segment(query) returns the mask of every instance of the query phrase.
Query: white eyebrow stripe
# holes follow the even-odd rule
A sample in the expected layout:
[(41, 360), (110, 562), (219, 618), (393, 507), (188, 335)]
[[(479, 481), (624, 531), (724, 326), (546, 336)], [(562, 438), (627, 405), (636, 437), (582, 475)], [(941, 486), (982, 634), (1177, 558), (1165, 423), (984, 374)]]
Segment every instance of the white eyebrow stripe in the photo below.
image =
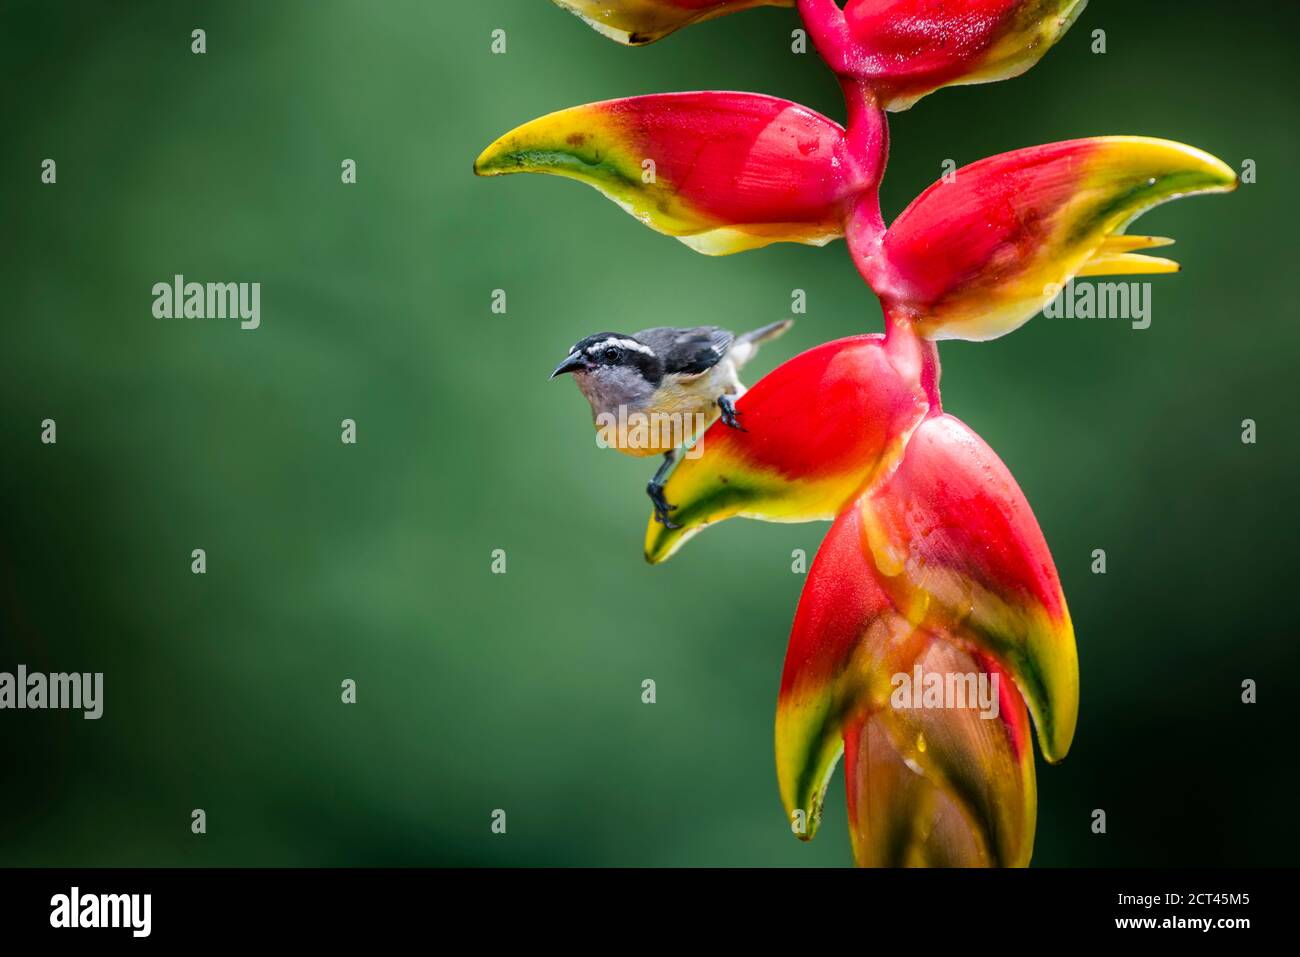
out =
[(614, 337), (610, 337), (591, 345), (585, 350), (587, 354), (593, 354), (611, 345), (653, 356), (653, 350), (636, 340)]

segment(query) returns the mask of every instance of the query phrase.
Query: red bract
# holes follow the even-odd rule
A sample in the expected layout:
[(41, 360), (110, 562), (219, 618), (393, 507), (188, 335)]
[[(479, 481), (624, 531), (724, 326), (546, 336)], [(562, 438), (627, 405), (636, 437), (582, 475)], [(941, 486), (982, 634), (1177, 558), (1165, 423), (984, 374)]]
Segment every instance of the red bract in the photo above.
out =
[(901, 338), (888, 346), (883, 336), (869, 335), (825, 343), (785, 363), (758, 382), (744, 397), (745, 432), (716, 423), (704, 434), (702, 457), (681, 461), (666, 487), (678, 527), (670, 528), (652, 520), (647, 530), (646, 554), (651, 563), (666, 560), (702, 527), (736, 515), (778, 521), (804, 521), (832, 518), (873, 481), (895, 468), (906, 437), (932, 408), (933, 389), (928, 390), (920, 369), (929, 352), (920, 348), (897, 348)]
[(843, 128), (826, 117), (786, 100), (756, 94), (705, 92), (642, 96), (590, 104), (553, 113), (518, 127), (491, 144), (475, 162), (479, 176), (535, 171), (565, 176), (591, 184), (650, 227), (673, 236), (702, 252), (720, 255), (783, 240), (822, 244), (841, 235), (847, 200), (861, 191), (861, 176), (846, 148)]
[[(843, 753), (850, 822), (856, 861), (862, 865), (937, 864), (1025, 864), (1032, 850), (1035, 782), (1029, 727), (1023, 704), (1007, 673), (958, 629), (917, 628), (886, 591), (883, 576), (864, 544), (868, 531), (862, 508), (851, 508), (836, 520), (821, 547), (800, 600), (781, 685), (776, 726), (776, 757), (782, 797), (796, 835), (807, 841), (817, 832), (825, 790), (836, 762)], [(931, 709), (897, 701), (896, 675), (911, 677), (919, 674), (968, 674), (998, 688), (990, 718), (981, 717), (978, 708)]]
[(930, 417), (911, 437), (898, 471), (872, 488), (860, 503), (865, 541), (884, 588), (897, 607), (907, 609), (908, 620), (933, 631), (955, 633), (997, 660), (1014, 678), (1036, 720), (1043, 755), (1053, 763), (1065, 756), (1073, 736), (1077, 701), (1077, 670), (1073, 630), (1053, 560), (1029, 505), (1008, 469), (975, 433), (950, 414)]
[[(900, 110), (942, 86), (1010, 78), (1031, 67), (1080, 14), (1085, 0), (849, 0), (798, 0), (797, 8), (819, 52), (839, 77), (847, 108), (846, 127), (788, 101), (752, 94), (710, 92), (630, 98), (566, 110), (527, 123), (493, 143), (474, 165), (477, 173), (549, 172), (589, 182), (651, 227), (707, 253), (731, 253), (783, 240), (821, 244), (844, 234), (855, 265), (882, 302), (888, 331), (823, 344), (779, 366), (735, 403), (745, 432), (718, 421), (703, 434), (701, 454), (681, 460), (663, 488), (676, 528), (652, 518), (645, 541), (649, 561), (664, 561), (704, 526), (737, 516), (777, 521), (834, 520), (810, 572), (795, 616), (779, 698), (776, 729), (777, 778), (793, 832), (807, 840), (815, 833), (828, 776), (843, 753), (854, 856), (861, 865), (1026, 865), (1032, 853), (1036, 799), (1030, 715), (1046, 761), (1061, 761), (1074, 738), (1079, 690), (1074, 632), (1055, 565), (1028, 503), (1004, 464), (972, 430), (941, 410), (937, 338), (990, 339), (1019, 327), (1075, 276), (1171, 272), (1175, 263), (1139, 252), (1171, 241), (1124, 234), (1133, 219), (1161, 201), (1235, 187), (1233, 171), (1212, 156), (1181, 143), (1137, 137), (1099, 137), (1016, 150), (965, 167), (926, 190), (886, 229), (877, 192), (889, 150), (885, 110)], [(625, 42), (647, 42), (689, 22), (760, 4), (698, 0), (558, 0)]]
[(834, 71), (870, 84), (879, 103), (892, 110), (904, 110), (925, 95), (943, 86), (990, 82), (1016, 76), (1031, 68), (1064, 33), (1086, 5), (1086, 0), (850, 0), (842, 12), (834, 0), (799, 0), (798, 5), (819, 51)]
[(971, 164), (927, 189), (888, 227), (881, 251), (867, 250), (861, 263), (889, 311), (909, 316), (919, 333), (931, 338), (990, 339), (1012, 330), (1035, 315), (1073, 276), (1170, 272), (1178, 267), (1168, 260), (1135, 253), (1170, 241), (1121, 234), (1134, 218), (1153, 206), (1180, 196), (1233, 189), (1236, 177), (1225, 164), (1200, 150), (1170, 141), (1136, 137), (1098, 137), (1018, 150)]

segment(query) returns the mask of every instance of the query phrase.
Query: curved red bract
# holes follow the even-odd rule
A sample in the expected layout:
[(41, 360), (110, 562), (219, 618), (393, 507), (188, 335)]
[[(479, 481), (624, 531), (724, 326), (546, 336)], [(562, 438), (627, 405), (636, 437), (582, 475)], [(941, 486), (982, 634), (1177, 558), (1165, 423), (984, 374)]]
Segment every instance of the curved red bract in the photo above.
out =
[(900, 214), (883, 235), (876, 270), (878, 291), (889, 310), (909, 317), (919, 333), (931, 338), (989, 339), (1009, 332), (1036, 314), (1065, 282), (1086, 270), (1088, 274), (1169, 272), (1177, 264), (1134, 252), (1170, 241), (1121, 235), (1140, 213), (1170, 199), (1200, 193), (1230, 191), (1236, 184), (1234, 172), (1215, 157), (1181, 143), (1141, 137), (1096, 137), (1027, 148), (978, 161), (929, 187)]
[(1021, 0), (850, 0), (843, 9), (849, 32), (857, 46), (857, 66), (863, 75), (878, 77), (894, 88), (906, 88), (909, 81), (938, 87), (961, 76), (971, 63), (986, 55), (997, 38), (1014, 26), (1018, 10), (1027, 5)]
[[(861, 864), (908, 863), (898, 843), (915, 832), (919, 860), (931, 863), (1026, 864), (1032, 844), (1033, 758), (1028, 745), (1027, 703), (1035, 718), (1045, 758), (1059, 761), (1069, 748), (1077, 715), (1078, 675), (1073, 632), (1051, 556), (1028, 504), (1003, 464), (971, 430), (948, 414), (930, 415), (911, 436), (896, 469), (838, 514), (810, 570), (792, 628), (778, 702), (776, 729), (778, 778), (788, 815), (808, 817), (807, 839), (814, 835), (831, 769), (843, 749), (857, 856)], [(890, 693), (896, 678), (934, 667), (961, 668), (971, 677), (998, 678), (996, 728), (964, 710), (934, 714), (901, 708)], [(929, 828), (905, 819), (881, 823), (880, 808), (894, 806), (879, 790), (882, 775), (896, 786), (953, 804), (943, 847), (925, 845)], [(865, 800), (879, 813), (857, 820), (854, 811)], [(983, 775), (971, 779), (971, 767), (986, 765)], [(880, 828), (906, 831), (883, 839)]]
[(664, 561), (700, 528), (737, 515), (776, 521), (803, 521), (834, 516), (882, 471), (893, 467), (906, 436), (932, 408), (930, 395), (908, 363), (909, 354), (893, 350), (881, 335), (866, 335), (825, 343), (787, 361), (757, 383), (736, 404), (744, 423), (744, 432), (717, 421), (702, 436), (698, 457), (689, 456), (678, 464), (663, 490), (675, 507), (673, 529), (652, 520), (647, 527), (646, 555), (653, 562)]
[(782, 241), (822, 244), (841, 235), (849, 204), (863, 190), (858, 167), (850, 158), (843, 128), (820, 114), (783, 99), (756, 94), (709, 91), (651, 95), (604, 101), (558, 111), (519, 126), (489, 145), (475, 162), (475, 172), (486, 177), (528, 171), (560, 175), (591, 184), (651, 228), (677, 237), (703, 253), (726, 254)]
[(885, 235), (884, 249), (897, 283), (894, 297), (911, 302), (934, 304), (950, 293), (963, 291), (972, 281), (996, 283), (1000, 275), (1011, 273), (1049, 239), (1056, 226), (1053, 214), (1074, 195), (1086, 171), (1086, 160), (1097, 144), (1082, 140), (1034, 147), (985, 159), (957, 171), (949, 182), (942, 180), (929, 186), (898, 216)]
[(606, 102), (605, 112), (638, 154), (655, 162), (655, 174), (671, 183), (677, 197), (720, 222), (735, 223), (818, 221), (846, 198), (852, 165), (844, 152), (844, 129), (824, 116), (784, 99), (743, 93), (705, 92), (644, 96)]

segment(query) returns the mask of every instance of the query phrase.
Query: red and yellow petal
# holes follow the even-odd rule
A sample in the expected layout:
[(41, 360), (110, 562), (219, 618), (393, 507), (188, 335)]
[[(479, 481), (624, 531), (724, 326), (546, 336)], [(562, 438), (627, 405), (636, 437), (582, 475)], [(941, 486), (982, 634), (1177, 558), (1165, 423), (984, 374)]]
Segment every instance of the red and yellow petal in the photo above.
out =
[(1043, 756), (1052, 764), (1064, 758), (1073, 738), (1078, 710), (1078, 666), (1073, 627), (1052, 557), (1028, 502), (1004, 464), (975, 433), (953, 416), (945, 414), (929, 418), (912, 436), (897, 471), (866, 494), (859, 505), (864, 544), (895, 607), (917, 628), (963, 636), (1009, 671), (1034, 717)]
[(670, 515), (679, 528), (671, 529), (652, 520), (647, 529), (646, 556), (653, 564), (667, 559), (703, 526), (735, 516), (790, 522), (832, 519), (901, 454), (907, 436), (929, 410), (929, 400), (914, 374), (899, 368), (881, 336), (869, 335), (828, 342), (791, 359), (757, 382), (736, 404), (745, 432), (717, 422), (704, 433), (694, 456), (681, 459), (664, 487), (665, 498), (674, 508)]
[(883, 240), (877, 292), (893, 314), (908, 316), (920, 334), (932, 339), (988, 340), (1012, 331), (1039, 311), (1068, 280), (1078, 275), (1157, 273), (1177, 268), (1171, 261), (1135, 252), (1169, 241), (1122, 234), (1132, 220), (1153, 206), (1185, 195), (1233, 190), (1237, 181), (1231, 168), (1211, 155), (1182, 143), (1139, 137), (1099, 137), (1028, 148), (986, 159), (957, 171), (952, 181), (936, 183), (919, 196), (888, 229)]
[(762, 6), (791, 6), (795, 0), (553, 0), (560, 6), (579, 16), (598, 32), (620, 43), (631, 45), (643, 45), (659, 39), (689, 24), (750, 8)]
[[(1023, 866), (1029, 862), (1034, 828), (1035, 790), (1030, 730), (1024, 705), (1010, 676), (968, 636), (916, 627), (896, 608), (867, 547), (861, 509), (850, 508), (836, 520), (818, 553), (799, 603), (783, 674), (776, 721), (776, 757), (781, 796), (794, 833), (806, 841), (816, 834), (828, 780), (841, 753), (845, 753), (851, 833), (857, 862), (863, 866), (930, 865)], [(911, 678), (919, 667), (923, 673), (985, 683), (986, 701), (964, 700), (937, 709), (914, 708), (912, 698), (896, 699), (899, 675)]]
[(524, 124), (491, 144), (476, 160), (475, 173), (486, 176), (523, 172), (549, 173), (573, 178), (593, 186), (645, 224), (709, 255), (728, 254), (784, 240), (820, 245), (841, 236), (847, 200), (855, 191), (854, 166), (846, 156), (843, 128), (826, 117), (786, 100), (752, 93), (700, 92), (643, 96), (602, 102), (559, 111)]
[(906, 669), (929, 637), (919, 634), (895, 609), (862, 545), (861, 518), (857, 508), (849, 508), (835, 520), (822, 543), (809, 573), (799, 602), (787, 652), (778, 701), (775, 732), (777, 774), (782, 800), (796, 835), (810, 841), (819, 825), (826, 786), (843, 750), (845, 728), (865, 720), (866, 716), (888, 704), (891, 674)]
[(929, 93), (946, 86), (991, 82), (1017, 76), (1032, 67), (1072, 24), (1086, 5), (1086, 0), (850, 0), (841, 12), (834, 0), (799, 0), (799, 9), (820, 52), (836, 72), (857, 78), (871, 87), (878, 103), (891, 111), (904, 110)]

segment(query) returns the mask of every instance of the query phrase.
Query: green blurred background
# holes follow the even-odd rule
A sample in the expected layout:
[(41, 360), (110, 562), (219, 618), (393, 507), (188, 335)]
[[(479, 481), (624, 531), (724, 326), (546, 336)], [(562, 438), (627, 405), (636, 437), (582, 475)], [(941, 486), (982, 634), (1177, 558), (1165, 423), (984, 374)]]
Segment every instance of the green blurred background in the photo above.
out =
[[(803, 578), (790, 572), (792, 549), (815, 550), (826, 526), (726, 522), (656, 569), (642, 561), (647, 464), (596, 449), (585, 405), (570, 383), (545, 379), (572, 341), (595, 330), (709, 322), (744, 329), (788, 315), (792, 288), (807, 290), (808, 312), (749, 377), (820, 341), (880, 327), (879, 309), (838, 243), (824, 249), (786, 245), (714, 260), (643, 228), (591, 190), (558, 178), (473, 179), (471, 159), (506, 128), (559, 107), (621, 95), (703, 88), (768, 91), (842, 118), (837, 88), (817, 58), (789, 52), (794, 12), (765, 9), (701, 24), (644, 50), (615, 46), (547, 2), (7, 3), (0, 21), (5, 317), (0, 345), (0, 670), (105, 671), (105, 718), (50, 712), (0, 712), (0, 864), (848, 865), (841, 775), (833, 781), (822, 833), (808, 846), (791, 838), (776, 794), (771, 723), (786, 638)], [(1259, 170), (1258, 184), (1157, 209), (1140, 231), (1177, 237), (1182, 275), (1154, 278), (1153, 325), (1039, 319), (994, 344), (944, 343), (944, 402), (1000, 452), (1031, 500), (1059, 566), (1077, 628), (1083, 680), (1079, 735), (1064, 765), (1040, 769), (1036, 865), (1291, 864), (1299, 847), (1294, 809), (1295, 596), (1297, 359), (1294, 11), (1210, 2), (1092, 3), (1071, 32), (1024, 78), (940, 92), (893, 119), (893, 151), (883, 196), (887, 218), (941, 174), (943, 164), (1084, 134), (1137, 133), (1180, 139)], [(195, 280), (262, 282), (262, 327), (152, 318), (151, 286), (178, 273)], [(58, 445), (39, 443), (41, 419), (57, 419)], [(1239, 703), (1245, 677), (1260, 681), (1259, 704)], [(1092, 549), (1107, 549), (1109, 574), (1089, 573)], [(190, 809), (207, 810), (208, 834), (190, 834)], [(57, 159), (57, 186), (38, 182), (43, 158)], [(358, 421), (358, 445), (339, 442), (342, 418)], [(508, 290), (508, 315), (489, 312), (492, 289)], [(507, 549), (508, 575), (490, 574), (492, 549)], [(1109, 834), (1090, 833), (1091, 809), (1107, 810)], [(358, 161), (358, 185), (340, 184), (342, 159)], [(490, 54), (489, 32), (507, 30), (508, 54)], [(342, 679), (358, 681), (358, 704), (340, 704)], [(189, 572), (195, 547), (208, 550), (207, 576)], [(193, 28), (207, 30), (207, 55), (189, 52)], [(1258, 444), (1239, 441), (1245, 417), (1258, 420)], [(658, 682), (658, 704), (640, 703), (645, 677)], [(508, 811), (506, 836), (488, 828), (495, 808)], [(1107, 31), (1107, 53), (1090, 53), (1093, 29)]]

